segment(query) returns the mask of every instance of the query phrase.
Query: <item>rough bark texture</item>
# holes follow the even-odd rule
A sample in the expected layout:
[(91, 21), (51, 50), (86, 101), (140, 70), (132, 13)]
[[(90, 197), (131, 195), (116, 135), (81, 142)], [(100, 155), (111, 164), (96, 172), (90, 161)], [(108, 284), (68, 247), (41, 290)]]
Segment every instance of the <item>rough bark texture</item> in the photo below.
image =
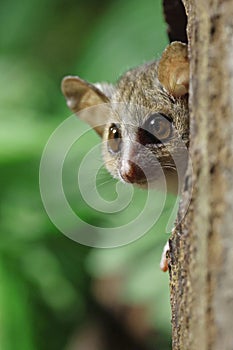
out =
[[(233, 230), (232, 226), (233, 218), (233, 2), (229, 0), (183, 0), (188, 16), (188, 29), (189, 49), (191, 65), (190, 104), (190, 152), (191, 160), (187, 176), (185, 197), (189, 191), (193, 188), (192, 198), (187, 215), (172, 236), (170, 243), (170, 283), (173, 335), (173, 350), (233, 350)], [(182, 215), (182, 203), (179, 215)]]

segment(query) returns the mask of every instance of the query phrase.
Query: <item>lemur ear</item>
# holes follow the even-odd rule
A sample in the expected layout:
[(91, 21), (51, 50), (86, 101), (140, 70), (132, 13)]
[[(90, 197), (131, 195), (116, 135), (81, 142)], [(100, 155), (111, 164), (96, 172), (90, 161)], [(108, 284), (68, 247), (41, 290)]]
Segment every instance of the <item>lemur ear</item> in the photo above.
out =
[(159, 62), (158, 69), (158, 78), (160, 82), (167, 91), (167, 92), (175, 97), (179, 97), (183, 96), (188, 93), (189, 87), (189, 63), (188, 56), (187, 45), (180, 42), (173, 42), (165, 49)]
[(103, 132), (107, 119), (107, 113), (100, 112), (100, 107), (95, 110), (88, 109), (88, 107), (92, 107), (98, 105), (109, 102), (112, 93), (114, 89), (112, 85), (105, 83), (102, 84), (98, 83), (95, 85), (83, 80), (76, 76), (66, 76), (62, 81), (61, 88), (67, 102), (67, 106), (75, 113), (79, 112), (79, 117), (87, 123), (102, 137)]

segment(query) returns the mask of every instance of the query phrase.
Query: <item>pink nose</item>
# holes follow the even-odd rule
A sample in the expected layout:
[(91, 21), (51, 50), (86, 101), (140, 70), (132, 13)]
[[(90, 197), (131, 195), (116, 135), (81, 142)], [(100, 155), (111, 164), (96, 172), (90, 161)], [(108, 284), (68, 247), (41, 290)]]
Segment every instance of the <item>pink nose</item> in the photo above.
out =
[(122, 167), (121, 171), (120, 172), (121, 176), (123, 179), (125, 181), (129, 183), (138, 183), (145, 182), (146, 178), (145, 174), (144, 173), (140, 167), (131, 161), (129, 159), (126, 169)]

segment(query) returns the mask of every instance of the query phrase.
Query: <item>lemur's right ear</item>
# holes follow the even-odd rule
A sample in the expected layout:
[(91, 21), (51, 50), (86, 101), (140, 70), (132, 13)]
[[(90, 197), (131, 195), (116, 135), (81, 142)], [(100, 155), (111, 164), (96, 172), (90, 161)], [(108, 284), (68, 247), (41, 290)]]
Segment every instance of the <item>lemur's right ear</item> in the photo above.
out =
[(189, 63), (187, 45), (183, 43), (179, 42), (173, 42), (167, 47), (163, 53), (158, 65), (158, 78), (160, 82), (169, 94), (173, 95), (175, 98), (184, 96), (188, 93), (189, 87)]
[(76, 76), (66, 76), (62, 81), (61, 88), (67, 102), (67, 105), (74, 113), (83, 112), (79, 114), (80, 118), (86, 122), (101, 136), (103, 132), (107, 117), (106, 113), (101, 113), (97, 107), (96, 112), (87, 108), (92, 106), (98, 105), (109, 102), (114, 89), (112, 85), (105, 83), (90, 84), (89, 82), (85, 81), (80, 78)]

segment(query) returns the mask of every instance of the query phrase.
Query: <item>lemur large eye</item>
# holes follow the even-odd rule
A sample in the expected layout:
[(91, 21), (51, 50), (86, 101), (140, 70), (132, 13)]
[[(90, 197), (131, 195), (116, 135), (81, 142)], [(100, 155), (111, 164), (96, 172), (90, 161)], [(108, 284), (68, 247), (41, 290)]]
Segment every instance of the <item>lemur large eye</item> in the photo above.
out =
[(152, 138), (149, 143), (161, 143), (168, 140), (172, 135), (173, 130), (171, 121), (168, 117), (159, 113), (155, 113), (149, 117), (144, 126), (146, 131), (149, 132), (154, 140)]
[(119, 152), (121, 144), (121, 134), (119, 125), (115, 124), (111, 124), (110, 128), (109, 126), (108, 137), (108, 148), (109, 152), (114, 153), (115, 153)]

